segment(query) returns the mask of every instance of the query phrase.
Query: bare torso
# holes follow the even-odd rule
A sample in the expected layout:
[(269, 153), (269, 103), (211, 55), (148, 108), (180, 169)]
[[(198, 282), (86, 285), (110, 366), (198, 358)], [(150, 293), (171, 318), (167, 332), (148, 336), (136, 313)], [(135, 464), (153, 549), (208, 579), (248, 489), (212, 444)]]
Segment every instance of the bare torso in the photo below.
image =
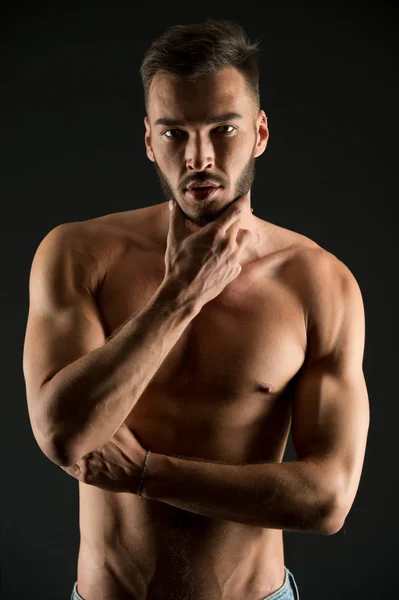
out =
[[(160, 453), (237, 464), (255, 462), (282, 462), (290, 427), (292, 394), (295, 377), (304, 362), (306, 347), (306, 284), (298, 265), (302, 251), (320, 247), (304, 236), (258, 219), (264, 242), (256, 259), (244, 265), (240, 275), (216, 298), (203, 306), (171, 351), (128, 417), (126, 422), (144, 448)], [(282, 531), (204, 517), (161, 502), (139, 498), (133, 494), (116, 494), (79, 482), (81, 539), (78, 566), (78, 592), (86, 600), (260, 600), (282, 586), (284, 575), (284, 556)], [(143, 308), (163, 280), (166, 241), (157, 237), (156, 218), (164, 204), (143, 209), (113, 214), (86, 222), (88, 244), (95, 249), (90, 255), (92, 284), (107, 337), (130, 316)]]

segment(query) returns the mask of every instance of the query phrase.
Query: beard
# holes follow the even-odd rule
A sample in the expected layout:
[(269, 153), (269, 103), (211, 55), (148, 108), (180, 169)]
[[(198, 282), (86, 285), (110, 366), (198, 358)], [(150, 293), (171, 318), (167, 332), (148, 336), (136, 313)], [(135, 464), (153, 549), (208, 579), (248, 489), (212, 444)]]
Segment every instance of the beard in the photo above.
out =
[[(251, 188), (255, 178), (255, 166), (254, 147), (249, 159), (242, 171), (235, 186), (233, 197), (225, 203), (222, 209), (215, 211), (214, 207), (215, 203), (213, 200), (203, 201), (198, 204), (197, 214), (188, 213), (182, 209), (186, 221), (198, 227), (201, 227), (215, 220), (236, 200), (241, 196), (247, 194)], [(173, 189), (164, 173), (162, 172), (154, 157), (154, 167), (162, 189), (166, 201), (172, 199), (181, 206), (177, 200)], [(205, 180), (208, 177), (212, 178), (212, 175), (206, 175), (202, 174), (197, 178)]]

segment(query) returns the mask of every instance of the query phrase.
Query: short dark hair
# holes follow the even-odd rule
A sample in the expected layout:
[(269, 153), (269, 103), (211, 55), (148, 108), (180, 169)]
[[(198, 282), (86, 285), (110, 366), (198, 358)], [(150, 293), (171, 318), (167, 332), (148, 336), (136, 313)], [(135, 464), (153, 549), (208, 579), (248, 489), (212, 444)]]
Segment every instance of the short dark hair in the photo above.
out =
[(250, 42), (241, 24), (230, 20), (217, 20), (209, 17), (205, 22), (201, 23), (172, 26), (153, 42), (145, 54), (140, 69), (144, 92), (144, 100), (147, 113), (150, 85), (156, 73), (171, 73), (189, 81), (194, 81), (203, 76), (211, 74), (226, 66), (235, 67), (243, 76), (248, 90), (253, 98), (255, 106), (259, 110), (260, 103), (259, 84), (259, 71), (257, 61), (260, 41)]

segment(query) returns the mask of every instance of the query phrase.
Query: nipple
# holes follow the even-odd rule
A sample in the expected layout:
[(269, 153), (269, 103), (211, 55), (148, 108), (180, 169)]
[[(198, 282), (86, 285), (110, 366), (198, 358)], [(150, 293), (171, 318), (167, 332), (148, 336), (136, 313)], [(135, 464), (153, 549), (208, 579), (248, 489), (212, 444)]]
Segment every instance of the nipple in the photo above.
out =
[(270, 393), (274, 392), (274, 388), (272, 384), (265, 382), (261, 382), (260, 381), (259, 386), (260, 391), (268, 393)]

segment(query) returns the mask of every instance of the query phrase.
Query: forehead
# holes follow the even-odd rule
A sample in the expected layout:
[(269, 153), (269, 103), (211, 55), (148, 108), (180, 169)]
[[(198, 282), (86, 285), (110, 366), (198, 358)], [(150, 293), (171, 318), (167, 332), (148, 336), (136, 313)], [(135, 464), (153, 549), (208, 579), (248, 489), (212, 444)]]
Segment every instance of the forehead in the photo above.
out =
[(237, 112), (244, 115), (251, 113), (251, 99), (242, 74), (233, 67), (226, 67), (212, 74), (204, 76), (194, 82), (185, 81), (170, 73), (161, 73), (156, 75), (151, 83), (149, 95), (149, 117), (153, 121), (161, 117), (167, 117), (189, 121), (199, 121), (210, 115), (231, 112)]

